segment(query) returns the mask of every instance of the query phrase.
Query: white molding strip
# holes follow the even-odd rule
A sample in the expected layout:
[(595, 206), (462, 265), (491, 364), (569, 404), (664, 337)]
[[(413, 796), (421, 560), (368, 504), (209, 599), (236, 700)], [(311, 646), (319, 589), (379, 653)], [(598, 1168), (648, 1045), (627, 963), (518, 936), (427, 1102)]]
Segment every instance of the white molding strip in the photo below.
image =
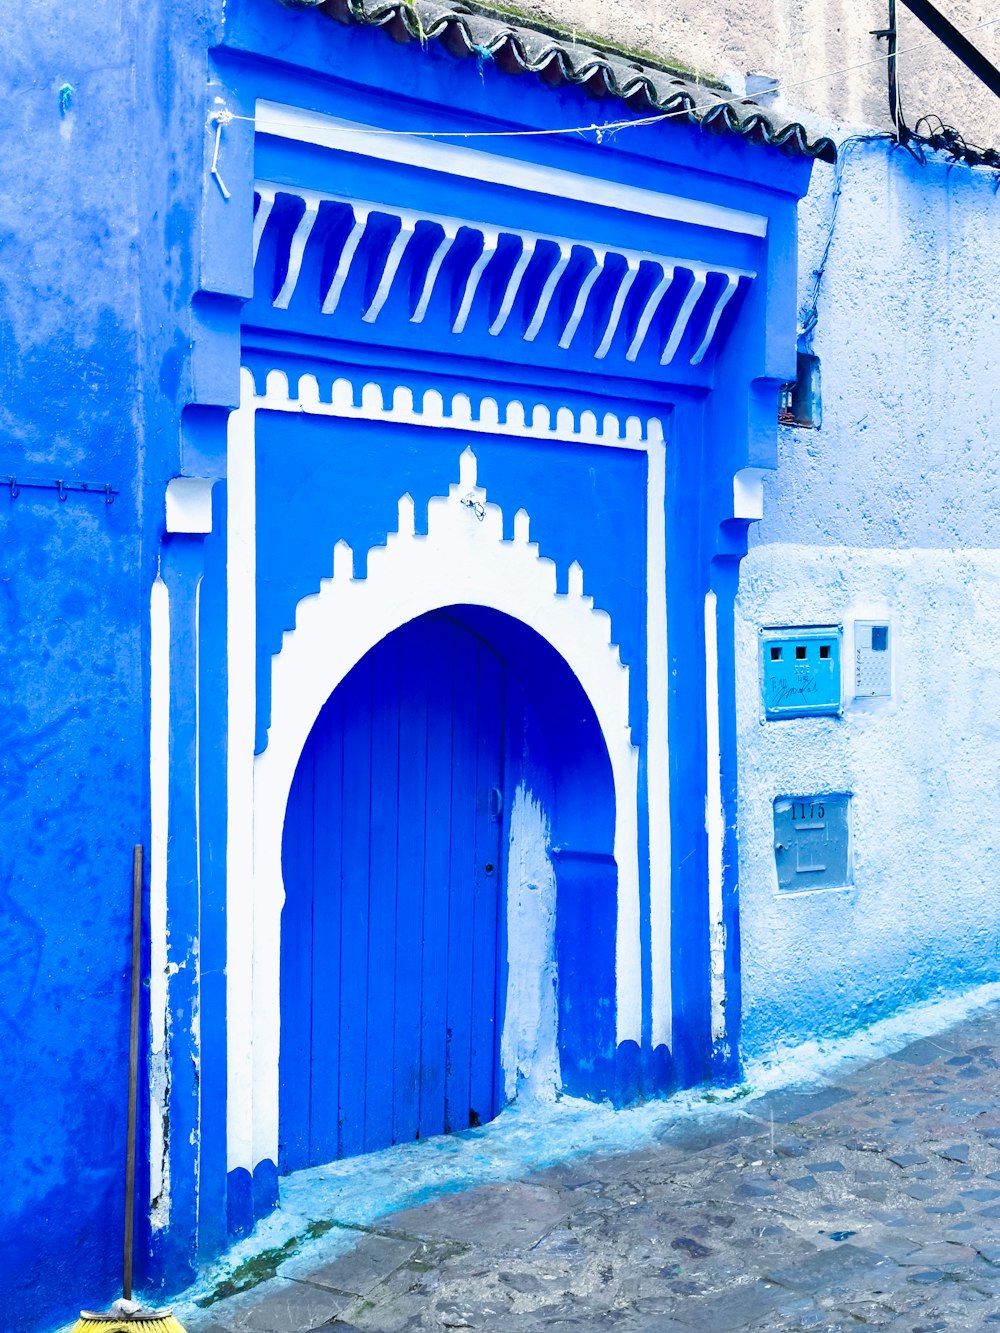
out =
[(764, 237), (767, 233), (768, 217), (724, 206), (624, 184), (413, 135), (380, 133), (372, 127), (292, 106), (258, 98), (255, 111), (256, 132), (398, 164), (403, 164), (493, 185), (572, 200), (584, 204), (741, 235)]
[(169, 824), (170, 728), (170, 600), (167, 586), (158, 572), (150, 592), (150, 848), (149, 891), (150, 975), (150, 1049), (148, 1067), (150, 1105), (149, 1184), (151, 1227), (157, 1232), (170, 1224), (170, 1177), (168, 1147), (169, 1068), (168, 1063), (168, 986), (167, 871)]
[(228, 1169), (242, 1168), (251, 1171), (259, 1159), (254, 1156), (253, 1048), (255, 1016), (253, 1011), (254, 905), (253, 882), (253, 770), (256, 722), (256, 532), (254, 403), (246, 394), (248, 372), (242, 371), (241, 407), (229, 417), (227, 464), (228, 525), (227, 532), (228, 611), (227, 634), (228, 687), (226, 907), (227, 949), (227, 1139)]
[(726, 1037), (726, 986), (725, 953), (726, 938), (723, 904), (725, 819), (722, 792), (717, 597), (713, 590), (705, 596), (704, 621), (706, 668), (706, 737), (707, 781), (705, 818), (708, 846), (708, 890), (711, 1034), (714, 1045), (721, 1043)]
[(652, 440), (648, 448), (646, 564), (647, 660), (647, 779), (649, 823), (651, 993), (652, 1047), (672, 1044), (671, 910), (672, 906), (672, 886), (668, 720), (669, 674), (666, 568), (666, 443)]
[(609, 412), (600, 417), (587, 409), (578, 415), (565, 405), (554, 410), (540, 403), (533, 408), (529, 421), (523, 404), (516, 400), (508, 404), (502, 418), (496, 399), (486, 397), (475, 407), (467, 395), (458, 392), (447, 399), (438, 390), (425, 390), (419, 408), (411, 387), (396, 386), (388, 403), (381, 385), (373, 382), (355, 384), (343, 377), (334, 381), (330, 400), (321, 400), (316, 376), (302, 375), (293, 391), (285, 372), (274, 370), (267, 373), (265, 394), (252, 399), (254, 407), (348, 419), (389, 422), (493, 436), (503, 436), (589, 444), (645, 451), (651, 442), (663, 442), (663, 426), (659, 418), (621, 417)]

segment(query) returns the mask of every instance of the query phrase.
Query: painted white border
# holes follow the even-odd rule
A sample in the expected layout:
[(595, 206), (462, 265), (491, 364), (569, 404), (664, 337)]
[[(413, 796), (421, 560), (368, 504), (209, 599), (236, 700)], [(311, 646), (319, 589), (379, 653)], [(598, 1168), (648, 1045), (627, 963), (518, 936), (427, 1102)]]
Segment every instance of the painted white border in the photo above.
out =
[[(252, 374), (241, 371), (241, 407), (229, 420), (229, 625), (230, 709), (228, 854), (229, 1169), (277, 1160), (280, 985), (281, 840), (287, 799), (298, 760), (318, 713), (335, 687), (366, 652), (400, 624), (438, 607), (459, 602), (493, 607), (533, 627), (568, 662), (595, 708), (610, 755), (616, 794), (615, 855), (619, 872), (619, 908), (616, 944), (618, 1041), (641, 1041), (642, 1005), (638, 847), (638, 766), (629, 726), (628, 672), (611, 640), (610, 620), (583, 591), (583, 570), (572, 565), (567, 594), (557, 594), (555, 566), (529, 541), (529, 517), (522, 509), (514, 518), (514, 540), (504, 542), (502, 514), (476, 483), (475, 456), (468, 447), (462, 455), (459, 482), (429, 504), (427, 536), (415, 534), (410, 496), (400, 498), (398, 531), (369, 553), (367, 579), (354, 579), (353, 552), (341, 541), (333, 551), (334, 576), (298, 605), (295, 625), (272, 662), (272, 716), (267, 749), (254, 759), (255, 682), (254, 427), (258, 408), (333, 415), (304, 376), (297, 401), (289, 398), (286, 376), (272, 371), (264, 396), (257, 396)], [(655, 448), (649, 471), (647, 521), (652, 600), (663, 604), (649, 613), (648, 717), (663, 734), (650, 734), (649, 784), (661, 812), (668, 807), (666, 720), (667, 677), (663, 514), (665, 473), (660, 422), (651, 420), (646, 432)], [(652, 895), (655, 901), (655, 1029), (669, 1032), (669, 835), (661, 825), (651, 841)], [(589, 442), (643, 448), (633, 430), (622, 436), (603, 435)], [(369, 408), (383, 419), (381, 392), (369, 395)]]
[(652, 1046), (673, 1045), (671, 958), (671, 849), (668, 732), (668, 671), (665, 486), (666, 482), (666, 451), (662, 436), (648, 441), (646, 572), (647, 628), (647, 779), (649, 818), (649, 835)]
[(560, 198), (649, 217), (755, 237), (767, 235), (767, 216), (593, 177), (414, 135), (382, 133), (368, 126), (297, 107), (258, 98), (255, 109), (256, 132), (386, 161), (426, 169), (488, 184)]
[(333, 381), (330, 400), (321, 400), (316, 376), (301, 375), (294, 390), (283, 371), (272, 370), (267, 374), (265, 396), (257, 401), (257, 406), (280, 411), (298, 411), (316, 415), (352, 420), (381, 421), (469, 433), (601, 445), (644, 451), (651, 442), (663, 443), (663, 427), (659, 418), (630, 415), (624, 419), (610, 412), (599, 419), (594, 412), (585, 410), (577, 416), (568, 406), (559, 407), (554, 414), (543, 403), (534, 406), (529, 420), (524, 405), (517, 399), (507, 404), (502, 414), (495, 399), (488, 397), (474, 405), (466, 394), (457, 393), (446, 400), (438, 390), (430, 389), (422, 394), (419, 407), (410, 386), (396, 385), (388, 402), (380, 384), (372, 381), (356, 385), (344, 377)]
[(705, 596), (704, 621), (706, 668), (706, 740), (707, 778), (705, 820), (708, 844), (708, 886), (711, 1030), (713, 1043), (723, 1042), (726, 1034), (725, 928), (723, 906), (725, 818), (722, 793), (717, 597), (713, 590)]
[(169, 1225), (170, 1207), (170, 1180), (165, 1127), (169, 1094), (168, 1042), (167, 867), (169, 814), (170, 658), (170, 603), (168, 587), (158, 572), (150, 593), (150, 829), (149, 904), (150, 956), (150, 1042), (149, 1071), (150, 1117), (150, 1220), (154, 1231)]
[(227, 542), (228, 600), (227, 647), (228, 674), (227, 811), (227, 1141), (228, 1169), (253, 1168), (253, 993), (254, 919), (253, 865), (253, 762), (256, 728), (256, 546), (254, 405), (244, 374), (240, 409), (230, 415), (228, 429), (227, 486), (228, 507)]

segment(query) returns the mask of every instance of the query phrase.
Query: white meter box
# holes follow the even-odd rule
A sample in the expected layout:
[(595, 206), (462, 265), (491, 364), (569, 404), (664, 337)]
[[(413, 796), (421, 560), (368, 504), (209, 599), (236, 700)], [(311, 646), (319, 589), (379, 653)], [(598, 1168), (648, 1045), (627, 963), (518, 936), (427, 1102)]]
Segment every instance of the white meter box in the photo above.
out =
[(853, 698), (858, 699), (891, 697), (892, 692), (892, 679), (890, 626), (887, 622), (855, 621), (854, 628)]

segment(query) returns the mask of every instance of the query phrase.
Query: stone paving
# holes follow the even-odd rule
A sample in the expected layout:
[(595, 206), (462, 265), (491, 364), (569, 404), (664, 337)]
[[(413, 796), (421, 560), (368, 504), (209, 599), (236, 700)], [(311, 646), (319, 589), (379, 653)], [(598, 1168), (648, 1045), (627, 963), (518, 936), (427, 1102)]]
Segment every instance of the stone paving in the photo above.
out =
[(577, 1159), (510, 1184), (484, 1186), (386, 1216), (374, 1228), (358, 1229), (358, 1245), (326, 1266), (288, 1280), (280, 1275), (252, 1292), (210, 1306), (203, 1333), (295, 1333), (330, 1326), (333, 1333), (438, 1330), (613, 1330), (628, 1333), (729, 1333), (736, 1330), (898, 1330), (913, 1333), (1000, 1329), (1000, 1011), (993, 1007), (937, 1037), (923, 1039), (889, 1057), (855, 1069), (833, 1085), (808, 1092), (785, 1091), (726, 1107), (662, 1133), (641, 1152)]

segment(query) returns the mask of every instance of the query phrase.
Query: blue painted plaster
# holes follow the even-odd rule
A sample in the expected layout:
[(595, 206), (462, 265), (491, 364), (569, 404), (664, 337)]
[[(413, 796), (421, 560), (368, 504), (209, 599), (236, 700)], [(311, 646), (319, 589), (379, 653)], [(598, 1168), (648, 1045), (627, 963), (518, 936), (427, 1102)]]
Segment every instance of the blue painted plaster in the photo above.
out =
[[(568, 126), (621, 110), (417, 46), (397, 49), (380, 31), (348, 31), (321, 15), (245, 0), (204, 0), (168, 7), (100, 4), (78, 15), (49, 0), (7, 16), (3, 54), (9, 131), (0, 176), (7, 209), (0, 280), (0, 356), (6, 375), (0, 473), (111, 482), (121, 492), (111, 507), (95, 496), (24, 490), (16, 500), (0, 489), (0, 625), (18, 653), (3, 656), (5, 848), (0, 853), (0, 938), (8, 963), (0, 1012), (7, 1072), (0, 1093), (0, 1143), (8, 1179), (0, 1209), (0, 1319), (29, 1333), (117, 1295), (122, 1203), (130, 858), (134, 842), (148, 843), (149, 591), (158, 569), (176, 594), (172, 673), (187, 695), (174, 701), (168, 920), (171, 961), (187, 965), (171, 982), (170, 1227), (149, 1230), (146, 1162), (139, 1162), (141, 1263), (148, 1289), (173, 1289), (225, 1243), (228, 1211), (273, 1205), (277, 1184), (266, 1162), (255, 1179), (225, 1178), (225, 433), (243, 352), (258, 366), (283, 358), (377, 367), (373, 376), (449, 376), (473, 392), (482, 387), (482, 334), (429, 356), (396, 318), (392, 350), (350, 329), (338, 349), (320, 345), (316, 321), (297, 308), (279, 319), (253, 290), (248, 241), (252, 214), (253, 126), (231, 121), (221, 138), (220, 167), (230, 198), (207, 173), (216, 139), (205, 120), (217, 97), (246, 117), (260, 95), (395, 127)], [(717, 233), (691, 242), (700, 257), (759, 269), (718, 359), (659, 378), (649, 359), (584, 374), (543, 338), (533, 356), (508, 339), (500, 363), (519, 396), (572, 405), (637, 402), (670, 422), (666, 509), (670, 635), (676, 1050), (650, 1052), (648, 1007), (642, 1049), (615, 1052), (611, 1096), (619, 1101), (710, 1073), (704, 819), (704, 653), (700, 605), (710, 585), (728, 599), (746, 523), (731, 523), (733, 471), (772, 462), (773, 389), (789, 370), (795, 206), (810, 166), (738, 141), (671, 124), (595, 143), (532, 138), (497, 142), (498, 153), (768, 214), (767, 244)], [(636, 459), (573, 456), (563, 495), (546, 494), (547, 451), (481, 447), (482, 480), (511, 513), (523, 503), (561, 569), (578, 557), (633, 670), (633, 731), (644, 737), (643, 503)], [(216, 478), (212, 537), (163, 540), (165, 483), (176, 475)], [(358, 550), (385, 537), (405, 476), (357, 477), (370, 494), (356, 509)], [(301, 565), (286, 570), (273, 550), (276, 593), (269, 652), (299, 592), (330, 571), (305, 543)], [(456, 450), (433, 441), (420, 446), (424, 497), (454, 478)], [(610, 240), (642, 246), (651, 235), (643, 218), (616, 221)], [(564, 204), (537, 200), (536, 225), (558, 228)], [(644, 991), (650, 991), (648, 885), (643, 886)], [(201, 780), (200, 857), (195, 853), (194, 774)], [(454, 181), (440, 200), (461, 211), (466, 187)], [(733, 737), (723, 740), (730, 815)], [(499, 216), (509, 204), (492, 188), (482, 196)], [(274, 470), (273, 487), (288, 487), (292, 470)], [(197, 747), (190, 692), (199, 685)], [(683, 241), (682, 228), (664, 227), (660, 239)], [(301, 153), (292, 178), (316, 165)], [(281, 170), (272, 143), (260, 159)]]
[(0, 356), (5, 386), (0, 428), (0, 474), (109, 483), (120, 491), (110, 508), (96, 496), (24, 488), (17, 500), (0, 491), (0, 622), (5, 648), (0, 673), (4, 736), (0, 751), (4, 835), (0, 863), (0, 953), (5, 961), (0, 1011), (5, 1073), (0, 1093), (0, 1147), (8, 1176), (0, 1206), (0, 1322), (27, 1332), (117, 1294), (123, 1207), (131, 861), (133, 843), (147, 843), (146, 628), (165, 478), (178, 471), (178, 418), (184, 392), (187, 312), (192, 292), (192, 220), (200, 184), (177, 170), (201, 152), (200, 91), (214, 6), (195, 3), (165, 12), (129, 2), (73, 12), (43, 0), (31, 9), (7, 15), (1, 55), (7, 110), (0, 188), (7, 202), (0, 242)]

